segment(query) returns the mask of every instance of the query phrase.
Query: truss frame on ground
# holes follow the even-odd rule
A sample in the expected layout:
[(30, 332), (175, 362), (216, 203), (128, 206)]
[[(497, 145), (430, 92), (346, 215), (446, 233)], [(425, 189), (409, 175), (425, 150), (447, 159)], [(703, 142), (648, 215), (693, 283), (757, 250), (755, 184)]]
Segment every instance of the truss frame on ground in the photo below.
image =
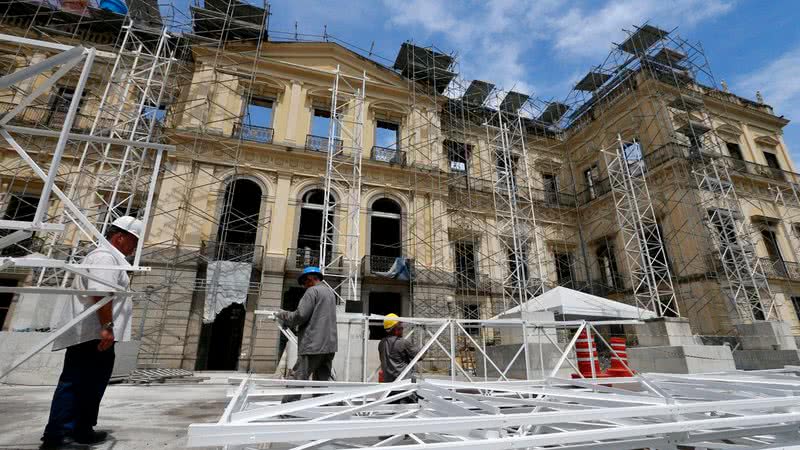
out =
[[(448, 448), (504, 449), (521, 448), (594, 449), (635, 449), (644, 448), (675, 449), (685, 446), (708, 449), (755, 448), (767, 449), (800, 444), (800, 416), (794, 399), (800, 392), (800, 366), (783, 369), (745, 372), (739, 371), (697, 375), (648, 374), (627, 378), (573, 380), (552, 377), (525, 381), (469, 382), (435, 379), (404, 380), (386, 384), (280, 380), (249, 377), (232, 379), (239, 386), (229, 392), (230, 401), (218, 422), (189, 425), (189, 447), (225, 445), (230, 449), (247, 449), (281, 443), (295, 449), (380, 447), (402, 450)], [(280, 403), (280, 398), (287, 393), (306, 394), (310, 397), (290, 403)]]

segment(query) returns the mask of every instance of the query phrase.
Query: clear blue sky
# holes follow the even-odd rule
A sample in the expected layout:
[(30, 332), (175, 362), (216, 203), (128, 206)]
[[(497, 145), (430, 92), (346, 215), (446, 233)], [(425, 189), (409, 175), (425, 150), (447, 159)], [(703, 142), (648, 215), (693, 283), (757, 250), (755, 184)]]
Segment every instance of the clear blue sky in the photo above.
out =
[(678, 0), (567, 1), (563, 0), (471, 0), (459, 1), (413, 0), (276, 0), (271, 3), (270, 27), (273, 40), (286, 36), (280, 32), (294, 33), (296, 22), (298, 33), (322, 34), (327, 24), (327, 33), (366, 49), (373, 46), (376, 55), (393, 61), (401, 43), (409, 38), (422, 45), (433, 45), (459, 54), (461, 75), (468, 79), (484, 79), (506, 89), (514, 88), (544, 98), (563, 98), (572, 84), (592, 66), (601, 63), (612, 43), (623, 40), (622, 28), (648, 21), (667, 30), (676, 27), (684, 38), (702, 43), (716, 79), (726, 81), (734, 93), (754, 99), (756, 90), (761, 90), (767, 103), (772, 104), (777, 113), (794, 121), (785, 129), (785, 138), (795, 160), (800, 163), (800, 122), (800, 97), (800, 80), (796, 73), (800, 68), (800, 1)]

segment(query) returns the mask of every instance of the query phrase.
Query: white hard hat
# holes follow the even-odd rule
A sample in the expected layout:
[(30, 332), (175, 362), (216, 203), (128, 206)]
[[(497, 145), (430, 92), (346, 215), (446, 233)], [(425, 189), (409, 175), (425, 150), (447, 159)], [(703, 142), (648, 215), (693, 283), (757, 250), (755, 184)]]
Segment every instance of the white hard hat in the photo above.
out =
[(116, 227), (133, 235), (140, 240), (144, 230), (144, 225), (142, 221), (130, 216), (123, 216), (118, 218), (112, 222), (112, 226)]

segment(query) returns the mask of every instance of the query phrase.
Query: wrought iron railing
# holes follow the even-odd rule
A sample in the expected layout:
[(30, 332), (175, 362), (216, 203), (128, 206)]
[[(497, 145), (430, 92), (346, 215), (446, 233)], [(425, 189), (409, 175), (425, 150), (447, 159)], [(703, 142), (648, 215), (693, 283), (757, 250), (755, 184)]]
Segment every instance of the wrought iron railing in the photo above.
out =
[(406, 165), (406, 159), (405, 152), (395, 149), (377, 146), (373, 146), (370, 157), (373, 160), (393, 164)]
[[(301, 270), (306, 267), (311, 266), (321, 266), (319, 247), (314, 248), (307, 247), (303, 248), (291, 248), (287, 249), (286, 270)], [(335, 265), (339, 267), (343, 266), (339, 253), (329, 252), (328, 253), (325, 258), (329, 261), (335, 261), (338, 259), (339, 263)]]
[[(25, 108), (11, 119), (10, 123), (20, 125), (33, 125), (39, 127), (51, 129), (60, 129), (64, 123), (67, 113), (66, 108), (46, 106), (44, 105), (33, 105)], [(73, 123), (72, 130), (75, 131), (85, 132), (90, 130), (95, 120), (94, 116), (86, 115), (79, 112), (75, 117)], [(17, 104), (5, 102), (0, 102), (0, 114), (6, 113), (12, 110)], [(111, 119), (101, 119), (98, 125), (98, 129), (108, 129), (112, 124)]]
[[(307, 135), (305, 148), (308, 150), (320, 152), (327, 152), (329, 145), (329, 141), (328, 137), (319, 136), (311, 135)], [(333, 143), (337, 151), (341, 151), (343, 147), (343, 140), (336, 138)]]
[(366, 255), (362, 259), (362, 269), (364, 274), (375, 274), (388, 272), (393, 266), (397, 258), (396, 256)]
[(800, 280), (800, 263), (785, 261), (781, 259), (763, 257), (760, 258), (762, 267), (766, 276), (770, 278), (778, 278)]
[(237, 121), (234, 125), (232, 136), (243, 140), (262, 143), (272, 143), (274, 131), (272, 128), (243, 124)]

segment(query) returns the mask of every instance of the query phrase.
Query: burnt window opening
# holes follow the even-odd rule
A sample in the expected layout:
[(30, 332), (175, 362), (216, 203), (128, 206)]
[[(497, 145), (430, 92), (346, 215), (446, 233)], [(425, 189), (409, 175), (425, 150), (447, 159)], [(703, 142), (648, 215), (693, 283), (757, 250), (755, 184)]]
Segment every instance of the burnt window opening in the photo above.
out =
[[(9, 194), (6, 206), (3, 216), (3, 220), (15, 221), (32, 222), (35, 216), (39, 200), (39, 197), (24, 195)], [(22, 256), (28, 253), (35, 238), (35, 233), (30, 237), (0, 250), (0, 256)], [(0, 229), (0, 238), (9, 235), (17, 231), (12, 229)]]
[(571, 253), (561, 252), (555, 252), (554, 256), (557, 279), (557, 283), (562, 286), (570, 286), (574, 280), (572, 271), (573, 261), (573, 256)]
[(400, 128), (399, 124), (392, 122), (380, 120), (376, 120), (375, 137), (375, 146), (387, 149), (397, 150), (399, 146), (400, 134)]
[(228, 184), (225, 190), (219, 228), (217, 235), (217, 242), (222, 243), (254, 245), (257, 237), (262, 191), (260, 187), (256, 182), (246, 179), (235, 179)]
[(402, 256), (402, 234), (401, 229), (402, 221), (401, 206), (395, 201), (388, 198), (381, 198), (374, 202), (370, 211), (370, 255), (374, 256), (387, 258), (385, 262), (389, 267), (384, 270), (378, 271), (386, 271), (390, 268), (394, 258)]
[(744, 160), (739, 144), (736, 143), (726, 142), (726, 147), (729, 154), (731, 158), (738, 160)]
[(448, 155), (449, 165), (451, 172), (468, 173), (470, 155), (472, 152), (472, 146), (467, 144), (450, 140), (446, 140), (443, 144)]
[(596, 254), (601, 277), (602, 283), (609, 287), (616, 288), (622, 288), (622, 280), (620, 276), (616, 259), (614, 247), (606, 242), (597, 249)]
[(455, 262), (456, 282), (458, 287), (463, 288), (475, 288), (477, 285), (477, 269), (476, 244), (471, 241), (458, 241), (454, 243), (455, 251)]
[[(324, 216), (324, 201), (325, 195), (323, 189), (314, 189), (305, 193), (301, 199), (300, 217), (297, 241), (297, 247), (301, 253), (302, 259), (298, 262), (298, 266), (319, 265), (319, 251), (321, 246), (322, 232)], [(329, 224), (327, 234), (329, 243), (332, 243), (334, 236), (334, 230), (332, 224)], [(333, 249), (332, 245), (329, 244), (325, 251), (330, 256)], [(330, 198), (330, 206), (333, 210), (336, 207), (334, 199)]]

